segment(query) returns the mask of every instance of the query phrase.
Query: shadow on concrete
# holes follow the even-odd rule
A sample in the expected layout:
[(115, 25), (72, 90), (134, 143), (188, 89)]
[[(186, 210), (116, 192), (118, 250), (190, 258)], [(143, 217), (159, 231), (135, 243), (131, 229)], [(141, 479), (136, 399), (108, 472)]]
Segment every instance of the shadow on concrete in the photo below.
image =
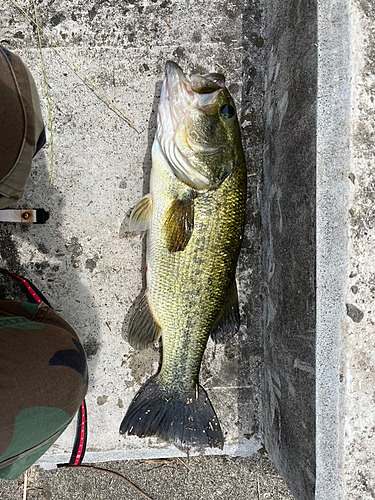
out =
[[(82, 284), (78, 271), (79, 266), (78, 257), (82, 252), (82, 248), (78, 241), (74, 238), (67, 242), (61, 233), (61, 227), (62, 223), (61, 210), (64, 205), (66, 195), (53, 186), (48, 187), (50, 174), (49, 169), (47, 152), (42, 150), (33, 161), (32, 169), (24, 197), (13, 207), (32, 208), (43, 208), (49, 213), (50, 218), (44, 225), (17, 223), (0, 223), (0, 252), (2, 259), (1, 266), (30, 280), (45, 296), (55, 311), (65, 319), (77, 333), (85, 347), (89, 364), (89, 371), (93, 372), (96, 368), (95, 355), (100, 345), (99, 330), (93, 325), (99, 325), (98, 309), (89, 290)], [(28, 301), (26, 295), (20, 288), (18, 284), (6, 276), (0, 274), (0, 299)], [(83, 329), (79, 324), (81, 313), (86, 313), (80, 307), (72, 296), (73, 292), (82, 304), (90, 304), (90, 323), (95, 327)], [(26, 254), (21, 256), (17, 240), (30, 247), (31, 253), (28, 262)], [(65, 277), (69, 272), (69, 280)]]
[(262, 173), (263, 143), (263, 108), (264, 62), (262, 30), (262, 13), (257, 2), (245, 2), (242, 11), (242, 44), (244, 48), (242, 62), (241, 103), (241, 110), (239, 114), (243, 145), (248, 175), (248, 189), (244, 237), (238, 265), (237, 275), (240, 280), (241, 327), (238, 338), (237, 358), (238, 368), (237, 383), (238, 431), (239, 444), (243, 444), (254, 436), (260, 437), (261, 421), (261, 401), (260, 376), (262, 361), (261, 314), (261, 274), (260, 270), (261, 250), (261, 237), (260, 196)]
[[(143, 162), (143, 173), (142, 196), (144, 196), (149, 193), (150, 185), (150, 178), (152, 163), (152, 147), (155, 136), (157, 124), (157, 112), (162, 86), (162, 81), (158, 81), (155, 85), (154, 96), (149, 120), (148, 121), (147, 147)], [(146, 234), (141, 235), (142, 241), (142, 260), (141, 264), (142, 276), (142, 287), (140, 293), (137, 297), (125, 316), (122, 328), (122, 337), (127, 341), (127, 334), (130, 317), (132, 316), (134, 310), (138, 305), (144, 294), (147, 286), (146, 283), (146, 247), (147, 241)], [(120, 231), (120, 235), (124, 236), (124, 231), (128, 232), (131, 210), (127, 214), (121, 225)]]

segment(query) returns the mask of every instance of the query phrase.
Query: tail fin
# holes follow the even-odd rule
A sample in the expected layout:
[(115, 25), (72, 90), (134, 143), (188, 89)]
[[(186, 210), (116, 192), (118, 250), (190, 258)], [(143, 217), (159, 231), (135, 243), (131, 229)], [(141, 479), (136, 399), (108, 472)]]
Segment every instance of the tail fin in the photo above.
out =
[(216, 414), (204, 389), (199, 385), (194, 392), (181, 395), (172, 394), (165, 390), (158, 382), (157, 376), (147, 381), (134, 398), (120, 426), (120, 434), (126, 433), (142, 437), (157, 436), (164, 440), (173, 444), (182, 451), (199, 451), (206, 447), (212, 447), (223, 448), (224, 438)]

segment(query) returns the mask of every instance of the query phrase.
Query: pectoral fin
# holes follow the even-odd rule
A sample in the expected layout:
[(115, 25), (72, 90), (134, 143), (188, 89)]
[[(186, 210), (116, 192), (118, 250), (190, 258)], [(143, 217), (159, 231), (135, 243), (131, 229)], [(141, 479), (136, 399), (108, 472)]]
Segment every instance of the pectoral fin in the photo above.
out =
[(151, 194), (149, 193), (140, 200), (137, 203), (131, 214), (129, 227), (130, 231), (146, 231), (149, 227), (150, 222), (152, 214), (153, 202)]
[(166, 214), (165, 221), (163, 226), (167, 248), (170, 253), (181, 251), (185, 249), (192, 235), (194, 224), (194, 200), (190, 197), (183, 199), (175, 199), (169, 208)]
[(222, 312), (217, 319), (211, 330), (211, 338), (218, 343), (224, 343), (228, 339), (233, 337), (238, 332), (240, 323), (240, 319), (238, 297), (236, 282), (234, 281), (229, 293), (227, 302)]
[(133, 348), (142, 349), (146, 347), (150, 344), (157, 341), (159, 338), (161, 333), (161, 329), (155, 320), (149, 306), (146, 295), (143, 295), (130, 320), (128, 335), (128, 341)]

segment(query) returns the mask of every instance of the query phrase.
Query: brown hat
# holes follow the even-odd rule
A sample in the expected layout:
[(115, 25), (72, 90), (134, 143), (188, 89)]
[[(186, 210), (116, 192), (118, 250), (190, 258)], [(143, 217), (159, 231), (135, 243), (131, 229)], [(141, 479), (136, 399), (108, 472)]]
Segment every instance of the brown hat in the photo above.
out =
[(33, 157), (45, 143), (45, 134), (38, 95), (33, 77), (19, 56), (0, 46), (0, 210), (16, 202), (22, 197), (30, 170)]

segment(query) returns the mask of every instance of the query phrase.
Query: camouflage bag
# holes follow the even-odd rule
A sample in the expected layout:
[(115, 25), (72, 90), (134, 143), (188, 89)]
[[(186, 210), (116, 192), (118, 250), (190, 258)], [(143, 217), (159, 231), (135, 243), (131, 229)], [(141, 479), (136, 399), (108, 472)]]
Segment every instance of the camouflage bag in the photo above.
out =
[[(67, 427), (77, 412), (81, 408), (75, 449), (70, 464), (79, 464), (83, 457), (85, 442), (84, 438), (87, 431), (85, 420), (83, 400), (87, 391), (88, 377), (86, 357), (78, 336), (70, 326), (46, 304), (46, 300), (30, 282), (22, 278), (12, 275), (22, 283), (35, 303), (0, 300), (0, 479), (12, 480), (17, 478), (46, 452)], [(12, 274), (1, 268), (2, 273)]]
[(34, 80), (30, 72), (19, 56), (0, 46), (0, 209), (13, 204), (19, 200), (23, 195), (31, 167), (32, 159), (45, 143), (46, 140), (38, 94)]

